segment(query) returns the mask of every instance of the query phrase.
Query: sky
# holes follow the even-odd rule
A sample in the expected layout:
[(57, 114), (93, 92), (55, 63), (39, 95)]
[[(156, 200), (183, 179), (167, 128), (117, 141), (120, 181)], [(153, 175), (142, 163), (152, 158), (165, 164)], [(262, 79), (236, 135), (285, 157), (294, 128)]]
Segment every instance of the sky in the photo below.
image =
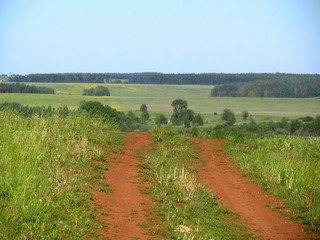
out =
[(320, 0), (172, 0), (27, 0), (0, 0), (0, 74), (58, 73), (69, 72), (117, 72), (121, 73), (138, 72), (187, 73), (262, 73), (267, 72), (304, 73), (320, 73)]

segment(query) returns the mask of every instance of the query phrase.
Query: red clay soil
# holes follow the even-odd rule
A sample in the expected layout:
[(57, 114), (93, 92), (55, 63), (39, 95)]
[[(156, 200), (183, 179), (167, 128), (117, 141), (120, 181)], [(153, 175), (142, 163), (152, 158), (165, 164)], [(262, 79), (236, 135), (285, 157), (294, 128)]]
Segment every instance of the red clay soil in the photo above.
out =
[[(279, 213), (273, 211), (272, 208), (279, 204), (279, 200), (264, 193), (259, 185), (251, 183), (249, 178), (243, 177), (241, 172), (235, 165), (230, 158), (221, 147), (223, 141), (208, 139), (194, 139), (196, 146), (199, 150), (199, 158), (197, 161), (197, 168), (200, 181), (208, 187), (220, 200), (220, 205), (239, 215), (242, 223), (254, 234), (264, 239), (294, 240), (307, 239), (311, 239), (311, 236), (306, 234), (302, 226), (287, 218), (281, 217)], [(287, 212), (289, 209), (282, 209), (282, 212)], [(267, 205), (272, 207), (266, 207)]]
[(114, 240), (119, 239), (123, 240), (128, 239), (159, 239), (156, 237), (150, 236), (145, 233), (146, 229), (140, 226), (150, 219), (151, 215), (147, 210), (153, 203), (149, 196), (141, 193), (140, 189), (145, 185), (140, 183), (138, 179), (139, 174), (136, 164), (140, 164), (137, 155), (146, 151), (149, 146), (150, 149), (152, 142), (151, 135), (144, 133), (127, 133), (124, 149), (120, 152), (109, 155), (108, 158), (113, 159), (108, 164), (108, 170), (104, 172), (104, 180), (109, 184), (111, 189), (113, 190), (111, 194), (106, 194), (102, 192), (97, 192), (93, 193), (93, 201), (99, 206), (98, 209), (99, 219), (106, 227), (99, 232), (101, 238), (106, 238)]

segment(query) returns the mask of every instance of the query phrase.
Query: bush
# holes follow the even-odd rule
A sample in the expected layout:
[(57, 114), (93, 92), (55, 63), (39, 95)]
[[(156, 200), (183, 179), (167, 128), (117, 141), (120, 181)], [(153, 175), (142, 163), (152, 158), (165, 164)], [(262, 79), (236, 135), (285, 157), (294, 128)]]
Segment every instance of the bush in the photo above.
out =
[(98, 87), (88, 89), (84, 89), (83, 94), (83, 95), (92, 96), (110, 96), (110, 93), (108, 88), (106, 87), (100, 86), (96, 86)]
[(94, 101), (89, 101), (87, 102), (82, 102), (80, 105), (79, 110), (82, 111), (88, 112), (88, 113), (97, 115), (101, 117), (105, 121), (109, 121), (118, 122), (119, 118), (116, 109), (114, 109), (107, 105), (103, 105), (102, 103)]
[(247, 119), (249, 116), (249, 114), (247, 110), (244, 110), (242, 113), (243, 120), (247, 120)]
[(199, 114), (198, 114), (194, 117), (193, 121), (193, 125), (198, 126), (202, 126), (204, 124), (203, 119), (203, 117)]
[(231, 126), (234, 125), (234, 124), (236, 120), (235, 115), (233, 111), (229, 109), (224, 109), (222, 113), (222, 120), (226, 121), (227, 124)]
[(162, 114), (161, 114), (157, 116), (155, 120), (156, 125), (167, 124), (168, 123), (168, 119)]

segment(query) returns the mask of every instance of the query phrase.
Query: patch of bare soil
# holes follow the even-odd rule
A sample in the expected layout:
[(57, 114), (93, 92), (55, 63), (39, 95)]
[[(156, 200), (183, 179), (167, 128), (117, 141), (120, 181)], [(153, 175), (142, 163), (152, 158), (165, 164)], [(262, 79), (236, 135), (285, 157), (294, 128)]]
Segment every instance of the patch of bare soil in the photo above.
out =
[(99, 219), (106, 227), (99, 232), (100, 237), (114, 240), (117, 239), (159, 239), (158, 237), (150, 236), (146, 234), (147, 229), (143, 228), (143, 226), (151, 217), (151, 213), (147, 211), (153, 203), (149, 196), (141, 193), (141, 189), (146, 186), (138, 180), (139, 174), (136, 164), (139, 164), (138, 155), (147, 151), (152, 145), (152, 139), (150, 134), (144, 133), (127, 133), (124, 149), (119, 152), (110, 155), (107, 157), (113, 159), (107, 164), (109, 169), (104, 172), (104, 181), (109, 185), (112, 190), (112, 194), (108, 194), (98, 191), (93, 193), (93, 200), (98, 206)]
[[(197, 168), (200, 181), (208, 187), (220, 200), (222, 206), (239, 215), (242, 222), (253, 233), (263, 239), (298, 240), (303, 239), (311, 239), (311, 236), (306, 234), (302, 226), (287, 218), (282, 217), (281, 213), (271, 210), (279, 204), (280, 200), (264, 193), (259, 185), (252, 183), (249, 178), (243, 176), (241, 171), (235, 165), (231, 159), (221, 147), (223, 141), (208, 139), (202, 139), (198, 138), (194, 140), (199, 151), (199, 158), (197, 161)], [(282, 214), (291, 210), (283, 208)]]

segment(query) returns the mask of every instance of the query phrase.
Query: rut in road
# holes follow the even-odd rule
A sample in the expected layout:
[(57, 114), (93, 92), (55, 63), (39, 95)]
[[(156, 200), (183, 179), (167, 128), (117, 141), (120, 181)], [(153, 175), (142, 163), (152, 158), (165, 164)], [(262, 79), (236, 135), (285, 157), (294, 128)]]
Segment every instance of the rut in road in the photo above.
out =
[[(241, 172), (235, 165), (230, 158), (221, 147), (224, 141), (209, 139), (202, 139), (199, 138), (195, 139), (197, 149), (199, 149), (199, 157), (197, 164), (198, 175), (202, 182), (220, 199), (222, 207), (224, 207), (239, 215), (243, 224), (248, 227), (251, 232), (265, 239), (297, 240), (306, 239), (311, 239), (311, 236), (306, 234), (302, 226), (287, 218), (282, 217), (271, 209), (265, 206), (276, 206), (279, 200), (269, 195), (264, 194), (260, 186), (252, 183), (249, 178), (243, 177)], [(290, 211), (288, 208), (281, 211)]]
[[(195, 145), (198, 150), (199, 156), (196, 162), (200, 182), (209, 188), (220, 200), (221, 206), (239, 215), (241, 221), (250, 231), (263, 239), (269, 239), (294, 240), (309, 239), (312, 237), (306, 234), (302, 226), (289, 219), (280, 217), (280, 214), (275, 212), (271, 209), (266, 207), (266, 205), (276, 206), (278, 200), (271, 196), (264, 194), (260, 186), (251, 183), (249, 178), (243, 177), (241, 172), (235, 165), (230, 158), (221, 147), (223, 141), (210, 139), (194, 138)], [(142, 194), (140, 190), (147, 185), (139, 182), (137, 165), (139, 162), (138, 154), (146, 154), (153, 147), (152, 136), (147, 133), (127, 133), (124, 150), (110, 155), (107, 157), (114, 159), (108, 163), (109, 170), (104, 172), (104, 179), (110, 186), (113, 191), (110, 195), (98, 191), (93, 193), (93, 201), (98, 204), (98, 212), (100, 221), (107, 226), (99, 232), (100, 237), (106, 237), (113, 240), (120, 239), (161, 239), (158, 237), (146, 235), (145, 230), (141, 225), (153, 216), (145, 209), (149, 209), (154, 204), (148, 195)]]
[(138, 155), (144, 152), (146, 153), (152, 145), (152, 138), (150, 134), (144, 133), (127, 133), (125, 144), (123, 151), (109, 155), (108, 158), (113, 158), (108, 164), (109, 170), (104, 172), (104, 178), (112, 190), (112, 194), (106, 195), (105, 193), (97, 192), (93, 193), (93, 201), (98, 204), (99, 219), (106, 227), (99, 232), (100, 237), (106, 237), (113, 240), (119, 239), (123, 240), (128, 239), (159, 239), (157, 237), (146, 235), (145, 231), (147, 230), (140, 225), (145, 223), (152, 215), (147, 211), (153, 203), (149, 196), (141, 193), (140, 189), (145, 185), (140, 183), (138, 179), (139, 173), (136, 165), (139, 164)]

